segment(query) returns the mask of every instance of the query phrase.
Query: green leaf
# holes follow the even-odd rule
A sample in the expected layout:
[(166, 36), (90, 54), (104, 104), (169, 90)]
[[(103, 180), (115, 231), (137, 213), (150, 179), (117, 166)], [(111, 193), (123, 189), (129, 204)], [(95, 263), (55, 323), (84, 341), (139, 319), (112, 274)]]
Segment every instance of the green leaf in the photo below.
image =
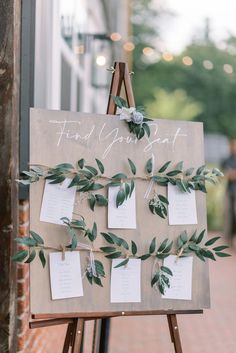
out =
[(229, 246), (223, 245), (222, 246), (218, 246), (213, 248), (213, 250), (217, 252), (220, 251), (224, 250), (229, 248)]
[(184, 231), (180, 234), (180, 238), (183, 244), (187, 243), (188, 239), (187, 233), (188, 232)]
[(44, 268), (46, 264), (46, 259), (44, 253), (45, 252), (41, 249), (39, 252), (39, 256), (41, 263), (43, 267)]
[(161, 266), (160, 269), (164, 272), (171, 276), (173, 276), (173, 274), (171, 270), (167, 267), (163, 266)]
[(33, 249), (30, 253), (30, 254), (28, 258), (25, 262), (25, 263), (29, 263), (33, 261), (35, 259), (36, 255), (36, 251)]
[(149, 253), (151, 254), (154, 253), (154, 252), (156, 248), (156, 237), (154, 237), (151, 242), (149, 249)]
[(98, 167), (101, 173), (102, 174), (103, 174), (105, 169), (104, 170), (104, 165), (102, 163), (99, 159), (95, 159)]
[(107, 198), (102, 195), (97, 194), (95, 195), (96, 201), (98, 206), (106, 206), (108, 205), (108, 201)]
[(135, 186), (135, 184), (133, 180), (131, 180), (130, 185), (130, 192), (129, 197), (131, 197)]
[(150, 173), (148, 174), (152, 173), (153, 166), (152, 162), (152, 158), (151, 158), (147, 161), (146, 165), (146, 169), (147, 173)]
[(163, 251), (163, 253), (169, 253), (172, 247), (173, 243), (173, 241), (172, 241), (168, 244), (170, 245), (167, 245)]
[(132, 173), (134, 176), (136, 173), (136, 167), (132, 161), (133, 160), (131, 160), (128, 158), (129, 165)]
[(93, 276), (94, 283), (98, 285), (99, 286), (103, 287), (101, 280), (99, 277)]
[(82, 169), (84, 168), (85, 161), (83, 158), (79, 160), (78, 163), (79, 168)]
[(71, 250), (75, 250), (77, 246), (77, 238), (75, 233), (72, 237), (71, 246)]
[(125, 183), (125, 195), (126, 201), (127, 199), (130, 195), (130, 185), (127, 183)]
[(199, 235), (196, 241), (196, 244), (202, 243), (200, 242), (203, 240), (205, 232), (205, 228)]
[(147, 123), (143, 123), (142, 125), (144, 130), (145, 130), (146, 133), (149, 138), (150, 136), (150, 132), (151, 134), (150, 129), (150, 128), (148, 124)]
[(97, 169), (91, 166), (87, 166), (86, 164), (85, 168), (95, 176), (99, 173), (98, 172)]
[(169, 205), (168, 199), (162, 195), (160, 194), (158, 194), (158, 199), (159, 197), (160, 201), (168, 205)]
[(207, 166), (203, 165), (197, 169), (196, 174), (196, 175), (200, 175), (205, 168)]
[(175, 168), (178, 170), (182, 171), (183, 169), (183, 165), (184, 163), (185, 162), (181, 161), (178, 163), (177, 164)]
[(127, 250), (129, 250), (129, 246), (125, 239), (120, 238), (121, 240), (121, 246), (122, 246)]
[(117, 209), (120, 205), (122, 205), (125, 199), (125, 191), (122, 189), (121, 188), (117, 194), (116, 201), (116, 205)]
[(231, 255), (227, 253), (219, 252), (215, 252), (215, 254), (219, 257), (230, 257)]
[(196, 229), (190, 238), (190, 241), (195, 242), (196, 242), (197, 238), (197, 231)]
[(127, 176), (123, 173), (117, 173), (119, 174), (114, 174), (116, 175), (112, 176), (112, 179), (121, 179), (119, 180), (123, 179), (127, 179)]
[(97, 225), (94, 221), (92, 231), (93, 241), (96, 239), (97, 235)]
[(175, 176), (183, 172), (180, 170), (174, 170), (169, 172), (166, 174), (166, 175), (170, 177)]
[(103, 187), (105, 186), (99, 183), (94, 183), (91, 188), (91, 190), (95, 191), (98, 190), (105, 188)]
[(121, 246), (124, 240), (113, 233), (109, 232), (108, 234), (110, 235), (116, 245), (117, 244), (119, 246)]
[(121, 262), (117, 265), (113, 268), (118, 268), (124, 266), (129, 262), (129, 258), (126, 258), (125, 260)]
[(60, 176), (54, 179), (54, 180), (49, 182), (49, 184), (57, 184), (61, 183), (65, 180), (65, 176)]
[(184, 174), (187, 176), (193, 175), (192, 174), (194, 170), (194, 168), (190, 168), (186, 170)]
[(96, 199), (94, 195), (92, 194), (88, 200), (89, 204), (91, 210), (94, 211), (94, 208), (96, 203)]
[(42, 244), (43, 245), (44, 244), (44, 240), (35, 232), (30, 230), (30, 233), (33, 238), (37, 243), (38, 244)]
[(196, 255), (200, 260), (205, 262), (205, 258), (204, 257), (200, 252), (200, 250), (195, 252)]
[(150, 254), (145, 254), (139, 257), (139, 259), (141, 259), (143, 261), (149, 258), (150, 256)]
[(158, 247), (158, 252), (162, 252), (165, 248), (166, 247), (168, 242), (168, 238), (166, 238), (161, 244), (159, 248)]
[(115, 252), (111, 254), (107, 255), (106, 254), (106, 258), (113, 259), (119, 258), (122, 254), (122, 253), (118, 251), (119, 252)]
[(131, 249), (133, 256), (135, 256), (137, 252), (137, 247), (136, 243), (132, 240), (131, 241)]
[(102, 233), (100, 233), (107, 242), (111, 244), (115, 244), (114, 240), (113, 239), (109, 234), (101, 232)]
[(68, 187), (69, 188), (74, 186), (78, 186), (80, 184), (78, 184), (80, 181), (80, 177), (77, 173), (74, 178), (72, 180)]
[(16, 253), (16, 254), (12, 256), (12, 261), (18, 262), (22, 262), (28, 255), (28, 251), (26, 250), (22, 250)]
[(16, 240), (15, 241), (19, 244), (25, 245), (30, 247), (31, 246), (36, 246), (37, 244), (35, 240), (36, 239), (34, 239), (30, 237), (18, 237), (14, 239)]
[(100, 250), (106, 253), (111, 253), (116, 251), (116, 248), (115, 247), (111, 247), (107, 246), (105, 247), (100, 247)]
[(63, 164), (56, 165), (55, 169), (74, 169), (74, 166), (72, 164), (66, 163), (61, 163)]
[(163, 173), (168, 167), (170, 165), (171, 161), (169, 161), (165, 163), (158, 171), (159, 173)]
[(111, 95), (112, 98), (114, 102), (117, 106), (118, 107), (120, 108), (125, 107), (127, 108), (128, 106), (127, 102), (122, 98), (118, 96), (115, 96)]
[(209, 250), (203, 249), (201, 249), (200, 252), (203, 256), (210, 259), (214, 261), (216, 261), (216, 260), (213, 253)]
[(210, 246), (214, 244), (217, 240), (221, 238), (222, 237), (219, 236), (212, 238), (208, 240), (205, 244), (205, 246)]
[(151, 281), (151, 285), (152, 287), (159, 281), (159, 277), (160, 277), (159, 273), (156, 273), (153, 277)]
[(195, 252), (195, 251), (199, 251), (200, 250), (199, 246), (198, 246), (194, 243), (193, 243), (189, 245), (189, 249), (190, 249)]
[(87, 271), (86, 274), (86, 276), (90, 284), (92, 285), (92, 282), (93, 278), (90, 273), (90, 272)]

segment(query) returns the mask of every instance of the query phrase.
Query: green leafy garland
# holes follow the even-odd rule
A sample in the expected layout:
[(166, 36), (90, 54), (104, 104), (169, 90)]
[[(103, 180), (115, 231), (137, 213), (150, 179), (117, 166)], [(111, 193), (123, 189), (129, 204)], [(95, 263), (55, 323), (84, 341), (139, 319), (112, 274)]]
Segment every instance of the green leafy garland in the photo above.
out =
[[(225, 245), (218, 246), (211, 248), (220, 237), (214, 237), (202, 244), (205, 232), (205, 229), (198, 234), (196, 230), (190, 237), (185, 230), (178, 237), (175, 244), (167, 238), (158, 245), (156, 237), (153, 238), (146, 252), (143, 254), (138, 253), (138, 248), (136, 243), (132, 239), (130, 244), (124, 239), (111, 232), (101, 232), (100, 235), (107, 244), (97, 249), (94, 248), (93, 243), (98, 235), (96, 223), (94, 221), (92, 229), (87, 228), (85, 221), (83, 217), (79, 220), (70, 220), (65, 217), (61, 219), (67, 227), (67, 231), (70, 238), (70, 244), (56, 248), (45, 245), (42, 237), (33, 231), (29, 231), (31, 236), (27, 237), (19, 237), (15, 239), (17, 243), (28, 248), (19, 251), (12, 257), (12, 261), (30, 263), (35, 260), (37, 253), (43, 267), (46, 263), (45, 250), (58, 251), (75, 251), (77, 250), (97, 253), (101, 253), (108, 259), (113, 259), (122, 258), (121, 262), (115, 266), (117, 268), (122, 266), (126, 266), (131, 258), (140, 259), (144, 261), (150, 258), (154, 259), (154, 269), (151, 278), (151, 286), (155, 289), (159, 289), (160, 293), (164, 295), (166, 287), (170, 287), (170, 279), (169, 277), (173, 275), (171, 271), (168, 267), (162, 265), (162, 261), (167, 257), (171, 255), (175, 255), (180, 258), (195, 254), (202, 262), (206, 259), (216, 260), (215, 256), (226, 257), (231, 255), (223, 251), (229, 247)], [(104, 266), (101, 261), (95, 259), (93, 264), (89, 261), (85, 270), (86, 276), (90, 284), (95, 284), (102, 287), (102, 280), (105, 276)], [(78, 236), (84, 238), (88, 237), (89, 245), (78, 242)]]
[[(111, 187), (119, 187), (116, 198), (116, 206), (118, 207), (124, 203), (132, 195), (135, 185), (135, 180), (141, 180), (147, 182), (153, 181), (154, 185), (165, 186), (169, 183), (178, 187), (183, 192), (191, 192), (191, 190), (198, 190), (206, 193), (206, 181), (216, 185), (218, 178), (224, 176), (217, 168), (209, 169), (204, 165), (200, 167), (194, 172), (195, 168), (189, 168), (183, 171), (183, 161), (179, 162), (174, 168), (170, 169), (171, 160), (167, 162), (156, 171), (153, 170), (153, 163), (151, 158), (147, 161), (145, 169), (147, 175), (138, 176), (135, 164), (132, 160), (128, 159), (128, 165), (132, 175), (127, 175), (122, 172), (117, 173), (111, 177), (104, 175), (105, 169), (104, 165), (100, 160), (96, 159), (96, 166), (87, 165), (83, 157), (74, 166), (68, 163), (64, 163), (57, 165), (53, 168), (44, 166), (36, 165), (30, 167), (30, 171), (26, 171), (22, 172), (22, 178), (18, 181), (23, 184), (30, 184), (38, 181), (42, 179), (48, 180), (50, 184), (57, 184), (61, 183), (67, 178), (71, 178), (71, 181), (67, 188), (76, 187), (78, 192), (86, 193), (89, 204), (91, 210), (94, 211), (95, 206), (108, 206), (108, 198), (98, 192), (98, 190)], [(166, 197), (160, 194), (154, 193), (154, 195), (149, 201), (149, 208), (152, 213), (163, 218), (167, 218), (167, 211), (168, 201)]]

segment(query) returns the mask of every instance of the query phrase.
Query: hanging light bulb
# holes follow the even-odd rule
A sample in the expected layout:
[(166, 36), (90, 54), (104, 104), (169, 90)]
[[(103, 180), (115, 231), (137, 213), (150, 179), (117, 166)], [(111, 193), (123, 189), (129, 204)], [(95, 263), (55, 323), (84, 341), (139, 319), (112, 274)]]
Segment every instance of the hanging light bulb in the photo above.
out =
[(104, 66), (106, 64), (107, 60), (105, 56), (103, 55), (98, 55), (96, 58), (96, 64), (99, 66)]

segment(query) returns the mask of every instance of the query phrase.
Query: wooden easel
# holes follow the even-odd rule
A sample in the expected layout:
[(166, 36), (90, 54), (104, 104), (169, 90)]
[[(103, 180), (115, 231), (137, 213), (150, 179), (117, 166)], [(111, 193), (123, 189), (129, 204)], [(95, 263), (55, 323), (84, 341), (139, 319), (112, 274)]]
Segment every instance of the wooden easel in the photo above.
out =
[[(202, 314), (204, 310), (183, 310), (175, 311), (169, 310), (167, 311), (163, 310), (155, 311), (141, 312), (129, 312), (101, 313), (99, 317), (95, 312), (94, 317), (86, 315), (83, 317), (76, 317), (68, 318), (68, 316), (63, 318), (63, 314), (59, 319), (53, 314), (46, 320), (33, 321), (29, 323), (31, 329), (36, 328), (40, 328), (64, 324), (68, 324), (68, 326), (62, 353), (82, 353), (82, 347), (84, 327), (85, 321), (95, 320), (93, 343), (93, 353), (99, 351), (99, 353), (106, 353), (108, 344), (109, 328), (110, 318), (114, 317), (123, 316), (150, 315), (166, 315), (167, 317), (171, 340), (174, 345), (175, 353), (183, 353), (181, 345), (180, 337), (176, 315), (181, 314)], [(124, 84), (126, 98), (129, 106), (135, 106), (135, 104), (130, 75), (127, 64), (120, 62), (116, 62), (112, 71), (112, 79), (109, 96), (107, 110), (107, 114), (116, 114), (116, 106), (113, 101), (111, 95), (119, 96), (121, 92), (122, 84)]]

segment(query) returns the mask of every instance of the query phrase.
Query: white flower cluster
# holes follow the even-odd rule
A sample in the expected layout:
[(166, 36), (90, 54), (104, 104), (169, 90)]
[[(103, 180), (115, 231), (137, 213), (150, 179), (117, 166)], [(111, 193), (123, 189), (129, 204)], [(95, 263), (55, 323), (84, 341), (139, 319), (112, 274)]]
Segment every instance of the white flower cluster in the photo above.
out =
[(122, 107), (120, 115), (120, 120), (125, 120), (128, 122), (132, 122), (138, 125), (142, 124), (143, 122), (144, 117), (142, 113), (138, 111), (137, 111), (135, 107), (125, 108), (127, 107)]

